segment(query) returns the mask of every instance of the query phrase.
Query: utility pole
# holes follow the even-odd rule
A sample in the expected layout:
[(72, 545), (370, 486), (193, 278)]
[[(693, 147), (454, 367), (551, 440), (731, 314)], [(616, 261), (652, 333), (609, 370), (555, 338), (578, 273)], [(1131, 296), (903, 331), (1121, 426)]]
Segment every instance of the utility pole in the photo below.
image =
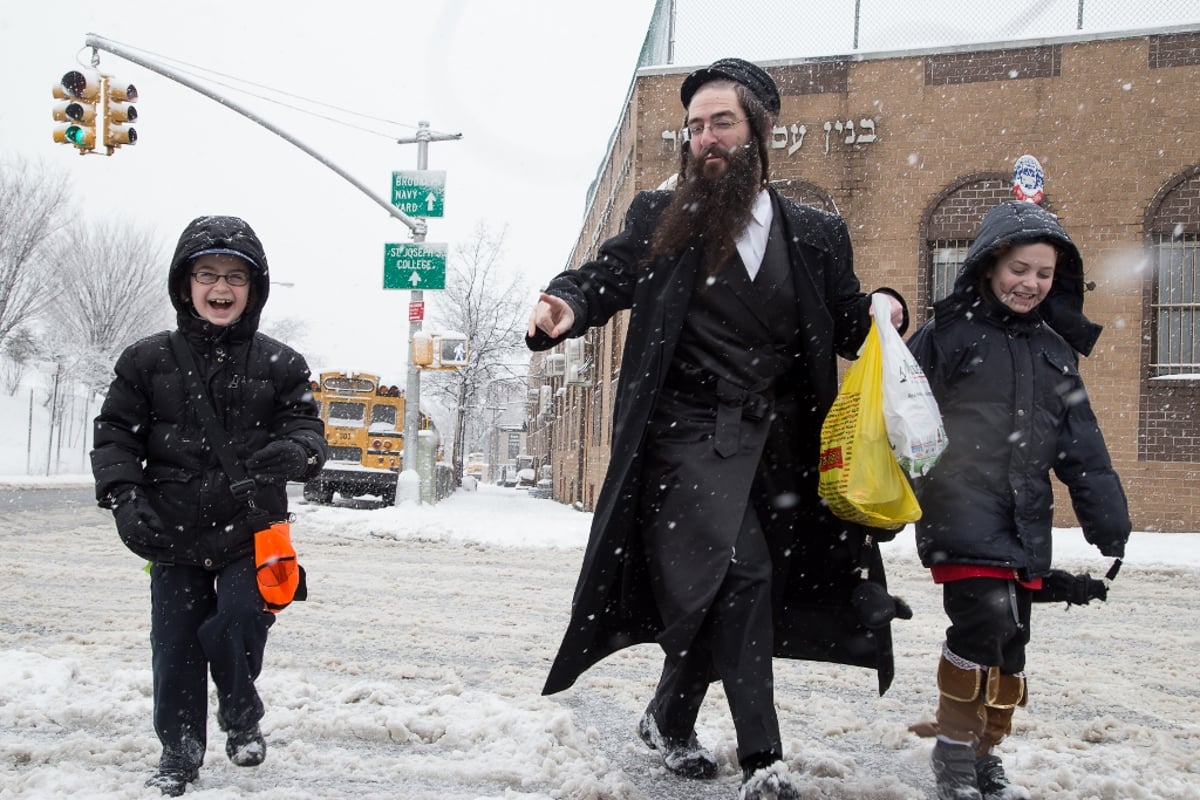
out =
[[(410, 312), (409, 318), (408, 349), (409, 355), (405, 399), (404, 442), (403, 466), (405, 471), (415, 468), (418, 450), (420, 399), (420, 370), (413, 356), (413, 344), (416, 334), (421, 333), (423, 322)], [(418, 147), (417, 170), (424, 171), (428, 169), (428, 146), (430, 141), (444, 141), (461, 139), (461, 133), (448, 134), (432, 132), (427, 121), (422, 120), (414, 137), (397, 139), (399, 144), (416, 143)], [(423, 304), (423, 290), (413, 289), (410, 293), (410, 309), (417, 304)], [(422, 230), (413, 234), (413, 242), (424, 242), (426, 231)], [(396, 502), (400, 502), (399, 491)]]

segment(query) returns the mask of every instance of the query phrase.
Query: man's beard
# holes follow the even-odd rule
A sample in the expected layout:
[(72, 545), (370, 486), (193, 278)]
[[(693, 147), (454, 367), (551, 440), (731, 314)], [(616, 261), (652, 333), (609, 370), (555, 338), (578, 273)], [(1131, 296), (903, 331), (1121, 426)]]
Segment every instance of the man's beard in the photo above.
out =
[[(652, 240), (651, 257), (682, 254), (689, 246), (702, 246), (704, 254), (704, 267), (710, 275), (715, 274), (734, 252), (736, 239), (746, 228), (751, 219), (754, 200), (760, 189), (761, 164), (758, 149), (752, 142), (725, 152), (714, 145), (692, 159), (688, 176), (675, 189), (668, 205), (661, 216)], [(704, 163), (709, 152), (724, 152), (727, 167), (719, 176), (711, 177), (704, 174)]]

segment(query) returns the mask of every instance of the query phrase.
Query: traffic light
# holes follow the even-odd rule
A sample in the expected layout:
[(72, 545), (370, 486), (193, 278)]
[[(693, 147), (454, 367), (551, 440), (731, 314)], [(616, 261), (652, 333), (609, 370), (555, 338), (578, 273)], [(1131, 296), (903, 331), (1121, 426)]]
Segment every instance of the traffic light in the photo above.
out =
[(73, 145), (83, 154), (93, 150), (98, 142), (96, 128), (97, 104), (101, 96), (101, 77), (96, 71), (79, 69), (65, 73), (58, 84), (53, 87), (53, 95), (58, 100), (53, 109), (53, 118), (61, 124), (55, 126), (53, 133), (54, 141)]
[(137, 108), (132, 104), (138, 100), (138, 94), (134, 85), (123, 82), (112, 76), (105, 76), (103, 82), (105, 86), (105, 97), (103, 143), (111, 149), (126, 144), (134, 144), (137, 140), (137, 130), (128, 124), (138, 120)]

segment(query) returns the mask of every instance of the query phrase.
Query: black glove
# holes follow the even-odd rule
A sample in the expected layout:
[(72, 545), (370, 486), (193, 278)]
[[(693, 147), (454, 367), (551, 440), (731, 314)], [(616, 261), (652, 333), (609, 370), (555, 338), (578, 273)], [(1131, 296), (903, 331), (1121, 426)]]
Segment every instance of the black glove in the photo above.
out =
[(1062, 570), (1051, 570), (1043, 579), (1042, 588), (1034, 593), (1033, 598), (1034, 602), (1066, 602), (1070, 605), (1087, 605), (1091, 599), (1106, 601), (1108, 588), (1104, 581), (1093, 578), (1087, 573), (1075, 575)]
[(117, 529), (124, 544), (133, 552), (141, 557), (151, 561), (157, 561), (170, 550), (170, 542), (161, 519), (151, 506), (141, 487), (130, 487), (113, 493), (112, 508)]
[(864, 580), (854, 590), (851, 596), (851, 603), (864, 626), (871, 629), (883, 628), (894, 619), (910, 619), (914, 616), (911, 608), (900, 598), (888, 594), (885, 588), (879, 584), (869, 580)]
[(297, 442), (286, 438), (272, 441), (249, 457), (245, 464), (247, 471), (256, 482), (273, 483), (285, 483), (288, 479), (298, 480), (304, 477), (309, 463), (307, 450)]

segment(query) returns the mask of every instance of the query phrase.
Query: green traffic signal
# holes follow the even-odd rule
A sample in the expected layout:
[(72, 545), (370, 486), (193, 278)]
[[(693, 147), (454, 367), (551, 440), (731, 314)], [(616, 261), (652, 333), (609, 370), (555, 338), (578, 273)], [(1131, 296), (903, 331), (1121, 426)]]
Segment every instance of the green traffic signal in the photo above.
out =
[(59, 101), (52, 109), (53, 119), (60, 123), (53, 130), (54, 141), (75, 146), (82, 154), (94, 150), (98, 138), (96, 124), (98, 103), (101, 99), (101, 76), (93, 70), (78, 69), (66, 72), (52, 89), (53, 97)]
[(54, 141), (75, 146), (84, 154), (93, 151), (98, 144), (104, 146), (110, 156), (119, 146), (136, 143), (138, 138), (136, 130), (128, 124), (138, 120), (138, 112), (133, 103), (138, 97), (136, 87), (94, 70), (79, 69), (66, 72), (52, 89), (53, 96), (59, 101), (52, 109), (52, 117), (60, 123), (53, 130)]

